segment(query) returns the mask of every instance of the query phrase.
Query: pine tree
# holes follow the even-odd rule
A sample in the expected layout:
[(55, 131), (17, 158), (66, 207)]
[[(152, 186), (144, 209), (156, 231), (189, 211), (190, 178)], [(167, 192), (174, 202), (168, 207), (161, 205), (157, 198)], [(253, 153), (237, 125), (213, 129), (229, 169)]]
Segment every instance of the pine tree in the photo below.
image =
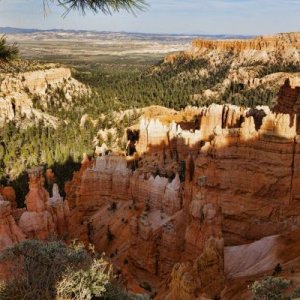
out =
[[(52, 0), (50, 1), (55, 2), (67, 9), (65, 14), (67, 14), (72, 10), (79, 10), (84, 14), (86, 10), (90, 10), (96, 13), (101, 12), (105, 14), (110, 14), (124, 10), (134, 13), (139, 10), (143, 10), (146, 6), (145, 0)], [(43, 0), (45, 4), (49, 0)]]

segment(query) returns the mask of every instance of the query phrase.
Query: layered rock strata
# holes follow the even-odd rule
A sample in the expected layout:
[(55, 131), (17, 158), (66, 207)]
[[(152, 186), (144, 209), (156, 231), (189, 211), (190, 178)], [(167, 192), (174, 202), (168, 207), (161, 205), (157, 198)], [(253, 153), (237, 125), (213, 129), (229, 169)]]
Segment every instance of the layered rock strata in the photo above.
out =
[(299, 50), (300, 46), (300, 33), (290, 33), (286, 34), (280, 34), (273, 36), (268, 36), (258, 37), (253, 39), (239, 40), (202, 40), (200, 39), (193, 41), (193, 47), (200, 49), (204, 48), (212, 50), (230, 51), (228, 50), (239, 52), (247, 50), (260, 50), (258, 51), (267, 50), (267, 51), (274, 50), (280, 50), (288, 48), (292, 46)]

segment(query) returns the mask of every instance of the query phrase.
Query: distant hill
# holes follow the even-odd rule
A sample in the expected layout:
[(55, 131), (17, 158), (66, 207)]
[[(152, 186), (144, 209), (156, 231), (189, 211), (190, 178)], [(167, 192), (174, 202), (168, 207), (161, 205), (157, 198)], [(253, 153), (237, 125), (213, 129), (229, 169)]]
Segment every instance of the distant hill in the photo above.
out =
[(119, 34), (123, 36), (143, 37), (144, 38), (150, 37), (150, 38), (154, 37), (158, 38), (175, 37), (181, 37), (179, 38), (188, 37), (186, 38), (196, 37), (208, 39), (245, 39), (252, 38), (255, 36), (247, 35), (239, 35), (219, 34), (213, 35), (215, 34), (181, 34), (173, 33), (175, 34), (153, 33), (149, 33), (127, 32), (118, 32), (106, 31), (84, 30), (75, 30), (53, 29), (49, 29), (45, 30), (39, 29), (24, 28), (6, 27), (0, 27), (0, 34), (19, 34), (42, 33), (59, 33), (82, 34), (91, 33), (94, 35), (104, 35)]

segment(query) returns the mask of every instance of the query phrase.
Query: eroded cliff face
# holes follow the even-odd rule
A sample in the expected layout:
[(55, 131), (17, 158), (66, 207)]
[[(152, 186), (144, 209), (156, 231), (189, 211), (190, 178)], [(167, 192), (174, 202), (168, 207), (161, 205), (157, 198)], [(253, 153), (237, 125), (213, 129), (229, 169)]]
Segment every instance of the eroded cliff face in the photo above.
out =
[[(288, 33), (286, 34), (280, 34), (272, 36), (266, 36), (258, 37), (253, 39), (239, 40), (195, 40), (193, 41), (191, 50), (186, 52), (186, 55), (193, 57), (191, 58), (202, 57), (207, 57), (209, 54), (211, 58), (210, 60), (217, 64), (222, 61), (224, 57), (232, 57), (231, 66), (231, 75), (228, 77), (234, 79), (234, 75), (248, 71), (255, 71), (254, 64), (259, 68), (255, 68), (259, 72), (264, 64), (269, 64), (269, 66), (286, 63), (292, 65), (293, 63), (297, 64), (299, 60), (300, 42), (300, 33)], [(247, 68), (239, 68), (241, 67), (249, 67)]]
[(42, 120), (47, 124), (56, 127), (58, 120), (54, 117), (36, 108), (38, 101), (38, 106), (46, 110), (50, 102), (62, 101), (62, 94), (64, 95), (63, 106), (67, 106), (71, 102), (73, 98), (89, 93), (89, 89), (72, 77), (70, 69), (66, 68), (49, 65), (45, 65), (40, 67), (42, 69), (25, 72), (4, 73), (0, 75), (0, 127), (9, 121), (15, 120), (17, 122), (22, 121), (22, 126), (25, 126), (35, 121)]
[(200, 49), (205, 48), (213, 50), (214, 49), (224, 51), (232, 50), (233, 51), (240, 52), (246, 50), (266, 50), (268, 51), (273, 50), (277, 50), (288, 49), (293, 46), (296, 49), (300, 49), (300, 33), (287, 33), (285, 34), (279, 34), (272, 36), (266, 36), (258, 37), (253, 39), (241, 40), (214, 40), (216, 41), (198, 39), (193, 41), (193, 47)]
[[(129, 288), (137, 291), (141, 290), (138, 284), (145, 282), (158, 292), (160, 287), (165, 296), (167, 283), (162, 283), (171, 273), (175, 264), (181, 261), (186, 262), (192, 261), (193, 271), (180, 264), (176, 267), (184, 274), (178, 274), (174, 270), (174, 278), (186, 278), (182, 285), (187, 289), (186, 293), (192, 300), (198, 289), (208, 292), (212, 298), (221, 290), (223, 284), (217, 284), (213, 286), (213, 282), (223, 282), (223, 244), (221, 228), (222, 218), (220, 208), (217, 203), (208, 203), (202, 199), (200, 194), (196, 200), (190, 204), (184, 204), (183, 193), (184, 184), (177, 173), (174, 178), (167, 178), (137, 169), (134, 172), (127, 167), (131, 162), (120, 156), (106, 156), (98, 158), (85, 169), (79, 183), (76, 173), (73, 183), (68, 184), (68, 191), (72, 185), (80, 184), (76, 192), (67, 195), (67, 201), (72, 202), (70, 224), (77, 224), (69, 229), (72, 238), (78, 237), (85, 242), (94, 244), (97, 250), (106, 252), (120, 269)], [(208, 267), (212, 269), (203, 275), (201, 271), (206, 263), (202, 260), (207, 256), (212, 257)], [(173, 300), (173, 291), (168, 297)], [(199, 270), (199, 265), (203, 265)]]

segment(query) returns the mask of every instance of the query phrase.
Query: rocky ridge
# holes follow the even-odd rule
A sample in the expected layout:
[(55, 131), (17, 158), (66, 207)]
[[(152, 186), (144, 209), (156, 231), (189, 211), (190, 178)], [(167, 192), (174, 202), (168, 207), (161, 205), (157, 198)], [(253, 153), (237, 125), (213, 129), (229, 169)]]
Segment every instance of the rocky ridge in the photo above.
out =
[(23, 126), (39, 121), (43, 121), (51, 126), (56, 127), (59, 121), (57, 118), (46, 113), (48, 107), (50, 102), (54, 103), (58, 101), (62, 102), (61, 95), (63, 93), (65, 102), (61, 104), (66, 106), (75, 98), (90, 93), (89, 89), (71, 76), (71, 70), (67, 68), (54, 65), (42, 65), (39, 69), (31, 71), (8, 73), (4, 73), (0, 75), (0, 126), (4, 125), (8, 122), (13, 120), (19, 123)]
[(231, 50), (235, 52), (240, 52), (246, 50), (267, 50), (265, 51), (288, 49), (292, 47), (296, 49), (300, 49), (300, 33), (297, 32), (293, 33), (278, 34), (273, 36), (266, 36), (258, 37), (253, 39), (237, 40), (214, 40), (216, 41), (208, 40), (194, 40), (192, 44), (197, 50), (200, 49), (205, 48), (213, 50), (214, 49), (218, 50), (225, 51)]
[(158, 69), (162, 69), (171, 63), (176, 69), (177, 65), (198, 62), (202, 60), (202, 67), (182, 72), (177, 76), (177, 81), (181, 78), (188, 78), (191, 80), (204, 80), (214, 76), (216, 82), (209, 88), (203, 91), (199, 91), (199, 94), (191, 95), (193, 99), (200, 102), (206, 99), (216, 99), (223, 94), (228, 99), (226, 92), (232, 85), (239, 85), (239, 91), (231, 90), (232, 93), (239, 93), (243, 90), (252, 90), (257, 88), (268, 89), (274, 92), (282, 85), (287, 77), (291, 78), (292, 86), (300, 85), (298, 80), (300, 69), (299, 63), (300, 53), (300, 33), (288, 33), (271, 36), (264, 36), (252, 39), (244, 40), (208, 40), (202, 39), (194, 40), (189, 50), (179, 53), (170, 55), (165, 58), (164, 62)]

